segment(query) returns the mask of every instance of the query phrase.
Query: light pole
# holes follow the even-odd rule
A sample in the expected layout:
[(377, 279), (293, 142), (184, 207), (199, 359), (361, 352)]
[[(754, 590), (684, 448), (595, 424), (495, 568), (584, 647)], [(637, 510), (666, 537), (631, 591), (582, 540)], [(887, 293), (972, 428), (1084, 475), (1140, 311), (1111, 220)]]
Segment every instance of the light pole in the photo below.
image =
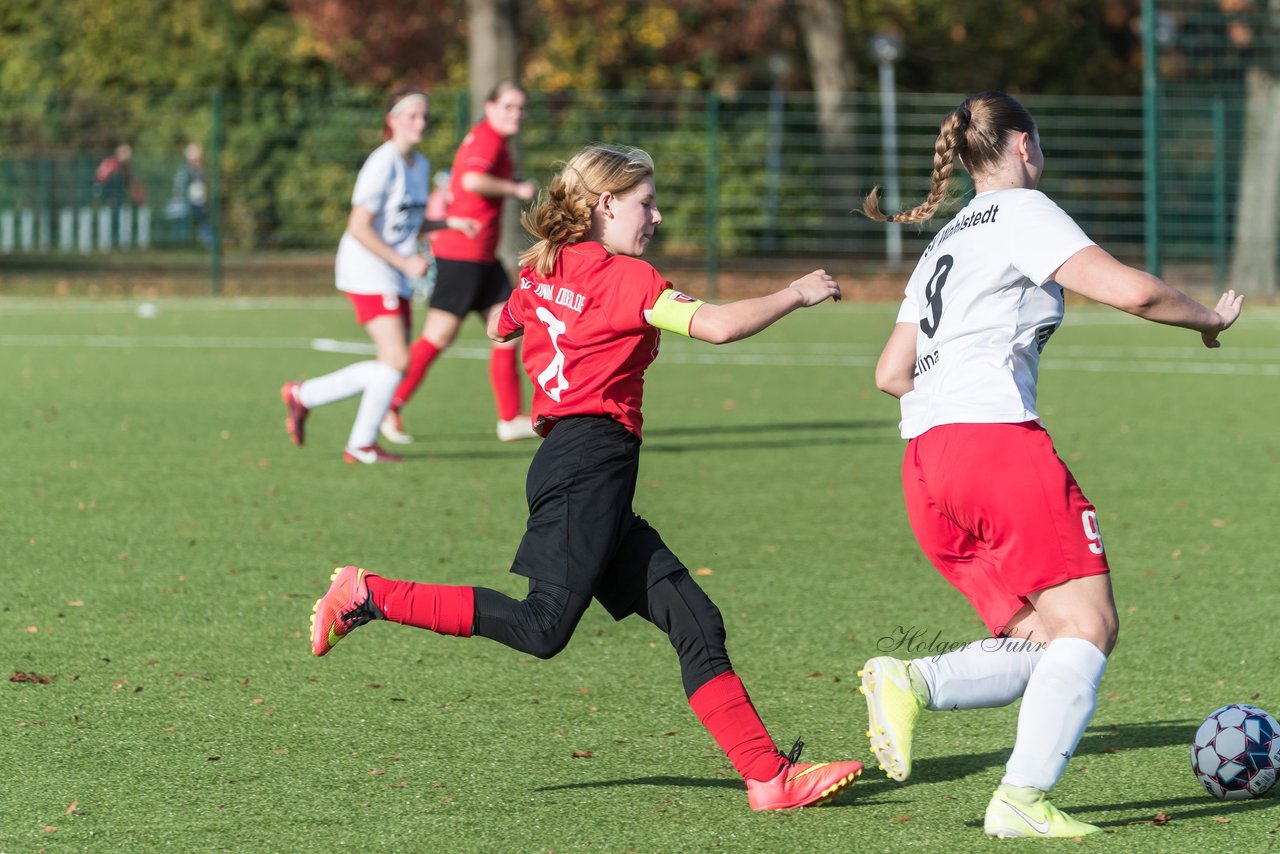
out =
[[(870, 53), (878, 64), (882, 126), (882, 142), (885, 179), (885, 201), (887, 209), (897, 212), (900, 208), (899, 168), (897, 146), (895, 80), (894, 63), (902, 57), (903, 47), (901, 37), (894, 33), (883, 30), (870, 40)], [(902, 243), (901, 230), (899, 224), (889, 224), (886, 236), (886, 258), (892, 270), (900, 267), (902, 260)]]

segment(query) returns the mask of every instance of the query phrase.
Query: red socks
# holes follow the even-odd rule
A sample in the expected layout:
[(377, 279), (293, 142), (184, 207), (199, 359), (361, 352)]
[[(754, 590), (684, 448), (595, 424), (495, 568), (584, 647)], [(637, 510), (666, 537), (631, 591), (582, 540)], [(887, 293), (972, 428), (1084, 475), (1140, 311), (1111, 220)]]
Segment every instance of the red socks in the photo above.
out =
[(517, 360), (518, 350), (514, 348), (498, 347), (491, 350), (490, 363), (490, 377), (493, 390), (499, 419), (509, 421), (521, 413), (522, 398)]
[(398, 411), (405, 405), (421, 383), (429, 368), (441, 351), (436, 345), (424, 338), (419, 337), (411, 346), (409, 364), (400, 383), (396, 389), (392, 400), (391, 409)]
[[(490, 378), (499, 419), (509, 421), (521, 414), (522, 398), (518, 361), (518, 349), (501, 347), (490, 350)], [(440, 348), (421, 336), (411, 346), (409, 364), (393, 396), (391, 408), (397, 411), (403, 408), (420, 385), (430, 367), (441, 352)]]
[(715, 677), (701, 686), (688, 700), (691, 708), (725, 753), (744, 780), (766, 781), (775, 778), (786, 766), (786, 759), (778, 750), (758, 715), (741, 681), (734, 672), (729, 671)]
[(475, 615), (474, 588), (470, 586), (453, 586), (391, 580), (369, 574), (367, 583), (373, 602), (388, 620), (433, 631), (448, 636), (470, 637)]

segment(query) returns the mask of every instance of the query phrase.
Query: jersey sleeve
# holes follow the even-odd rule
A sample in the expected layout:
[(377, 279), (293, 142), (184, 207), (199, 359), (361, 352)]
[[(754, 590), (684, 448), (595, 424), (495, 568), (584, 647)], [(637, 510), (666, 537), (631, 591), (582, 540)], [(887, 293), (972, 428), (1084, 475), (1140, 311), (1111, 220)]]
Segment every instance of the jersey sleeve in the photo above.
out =
[(1011, 243), (1012, 265), (1020, 272), (1038, 285), (1044, 285), (1059, 266), (1082, 249), (1095, 244), (1068, 214), (1041, 192), (1034, 191), (1028, 194), (1017, 215), (1019, 234)]
[(377, 214), (383, 211), (391, 185), (391, 159), (384, 156), (385, 149), (380, 148), (369, 156), (358, 174), (351, 201), (352, 207), (359, 206)]
[(493, 173), (500, 157), (504, 142), (498, 135), (491, 134), (474, 133), (465, 153), (460, 156), (455, 166), (460, 175), (469, 172)]
[[(604, 304), (611, 327), (620, 332), (633, 332), (657, 325), (651, 322), (651, 313), (660, 296), (673, 286), (654, 268), (640, 259), (615, 257), (614, 266), (617, 283), (604, 290), (606, 295)], [(682, 334), (687, 334), (687, 326)]]
[(511, 294), (501, 309), (497, 329), (498, 334), (505, 338), (523, 329), (524, 325), (522, 291), (516, 288)]
[(648, 323), (657, 328), (673, 332), (688, 337), (693, 316), (705, 302), (689, 296), (672, 288), (667, 288), (661, 292), (652, 307), (645, 313)]

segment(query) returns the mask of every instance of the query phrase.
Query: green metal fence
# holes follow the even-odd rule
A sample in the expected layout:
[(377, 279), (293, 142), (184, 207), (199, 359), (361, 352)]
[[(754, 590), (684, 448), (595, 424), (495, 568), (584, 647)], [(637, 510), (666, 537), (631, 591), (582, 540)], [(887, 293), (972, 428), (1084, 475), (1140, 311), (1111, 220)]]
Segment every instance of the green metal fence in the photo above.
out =
[[(217, 290), (223, 258), (307, 258), (322, 271), (345, 223), (354, 176), (365, 156), (381, 141), (381, 97), (353, 90), (185, 91), (57, 93), (32, 106), (28, 99), (0, 100), (0, 269), (83, 269), (144, 257), (204, 272)], [(851, 96), (844, 106), (855, 128), (834, 142), (821, 134), (812, 94), (774, 91), (733, 93), (619, 92), (531, 93), (528, 122), (520, 141), (522, 172), (545, 182), (558, 162), (591, 141), (625, 142), (647, 148), (658, 164), (659, 203), (665, 218), (652, 254), (706, 270), (712, 282), (720, 271), (880, 264), (885, 258), (888, 229), (855, 213), (866, 190), (886, 183), (880, 101), (876, 93)], [(1147, 177), (1142, 98), (1024, 97), (1038, 121), (1049, 164), (1042, 185), (1099, 242), (1119, 256), (1141, 264), (1148, 253), (1144, 182)], [(1163, 98), (1166, 115), (1181, 117), (1161, 148), (1165, 193), (1159, 212), (1165, 227), (1161, 247), (1190, 284), (1217, 284), (1233, 228), (1229, 203), (1237, 189), (1239, 106), (1219, 96), (1195, 95)], [(896, 110), (903, 205), (911, 205), (926, 193), (938, 122), (963, 97), (957, 94), (898, 93)], [(200, 248), (192, 224), (174, 203), (172, 188), (186, 142), (203, 143), (217, 241), (211, 253)], [(435, 92), (431, 126), (422, 148), (436, 170), (445, 168), (469, 123), (466, 92)], [(144, 204), (110, 206), (94, 193), (94, 167), (121, 140), (133, 144), (133, 169), (145, 192)], [(933, 228), (900, 227), (906, 262), (927, 243)]]

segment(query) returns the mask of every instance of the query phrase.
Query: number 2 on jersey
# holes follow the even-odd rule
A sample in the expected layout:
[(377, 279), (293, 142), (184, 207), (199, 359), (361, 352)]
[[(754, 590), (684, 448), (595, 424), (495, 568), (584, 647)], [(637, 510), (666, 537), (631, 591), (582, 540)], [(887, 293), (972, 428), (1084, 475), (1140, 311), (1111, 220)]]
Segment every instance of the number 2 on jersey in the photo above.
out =
[(563, 372), (565, 357), (558, 344), (558, 337), (567, 330), (566, 324), (541, 305), (536, 310), (536, 317), (547, 327), (551, 345), (555, 351), (555, 356), (545, 369), (539, 373), (536, 379), (538, 383), (552, 400), (559, 402), (563, 391), (569, 386)]
[(936, 268), (925, 288), (925, 298), (928, 304), (932, 318), (925, 317), (920, 320), (920, 327), (928, 338), (933, 338), (937, 331), (940, 322), (943, 307), (942, 298), (942, 290), (954, 262), (953, 257), (949, 255), (943, 255), (938, 260)]

